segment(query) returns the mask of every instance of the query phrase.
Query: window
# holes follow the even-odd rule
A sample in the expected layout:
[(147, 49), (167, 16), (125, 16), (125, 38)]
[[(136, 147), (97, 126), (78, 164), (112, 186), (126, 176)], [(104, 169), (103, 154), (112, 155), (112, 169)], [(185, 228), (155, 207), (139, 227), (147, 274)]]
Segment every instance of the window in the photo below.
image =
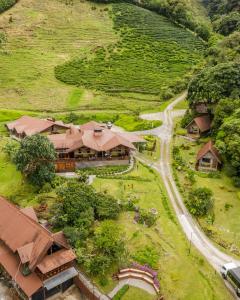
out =
[(203, 157), (202, 160), (202, 162), (207, 163), (211, 163), (211, 159), (206, 157)]

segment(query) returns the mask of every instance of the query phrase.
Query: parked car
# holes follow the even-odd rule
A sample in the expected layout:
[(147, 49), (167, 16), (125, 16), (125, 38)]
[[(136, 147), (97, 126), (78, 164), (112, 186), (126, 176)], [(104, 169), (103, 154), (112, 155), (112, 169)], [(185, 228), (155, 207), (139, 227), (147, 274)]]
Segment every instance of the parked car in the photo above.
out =
[(233, 263), (228, 263), (224, 265), (223, 265), (220, 271), (221, 274), (223, 278), (229, 281), (230, 283), (234, 288), (238, 297), (240, 297), (240, 267), (238, 267)]

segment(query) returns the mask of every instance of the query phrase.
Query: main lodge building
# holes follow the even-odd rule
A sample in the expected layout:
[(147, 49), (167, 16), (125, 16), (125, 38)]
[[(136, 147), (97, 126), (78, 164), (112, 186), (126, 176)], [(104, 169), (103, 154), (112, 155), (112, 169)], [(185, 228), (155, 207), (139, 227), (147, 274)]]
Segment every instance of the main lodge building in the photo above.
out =
[(75, 268), (75, 254), (68, 244), (62, 232), (52, 233), (46, 228), (39, 224), (36, 214), (32, 208), (20, 209), (9, 202), (4, 198), (0, 196), (0, 269), (14, 286), (16, 290), (23, 299), (39, 300), (43, 300), (57, 293), (64, 291), (73, 284), (73, 279), (77, 276), (78, 272)]
[(19, 140), (27, 136), (30, 136), (37, 133), (46, 135), (53, 144), (57, 154), (57, 160), (55, 161), (56, 171), (58, 172), (73, 171), (77, 168), (93, 166), (119, 165), (129, 164), (131, 153), (136, 150), (137, 145), (146, 141), (135, 134), (118, 132), (114, 132), (105, 125), (92, 121), (79, 126), (75, 126), (71, 124), (65, 124), (59, 121), (39, 119), (26, 116), (24, 116), (19, 119), (6, 125), (10, 135)]

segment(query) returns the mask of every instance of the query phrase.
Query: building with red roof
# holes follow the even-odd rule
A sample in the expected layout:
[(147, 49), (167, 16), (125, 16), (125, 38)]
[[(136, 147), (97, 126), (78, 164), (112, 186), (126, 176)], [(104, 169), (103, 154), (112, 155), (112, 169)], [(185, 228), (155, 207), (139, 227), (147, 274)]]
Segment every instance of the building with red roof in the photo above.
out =
[(20, 209), (6, 200), (6, 199), (0, 196), (0, 267), (3, 271), (5, 275), (13, 284), (16, 290), (23, 299), (40, 300), (46, 299), (54, 294), (64, 291), (73, 284), (73, 278), (77, 276), (78, 272), (75, 268), (75, 254), (68, 244), (62, 231), (54, 234), (39, 224), (36, 214), (32, 208), (25, 209)]
[(209, 132), (211, 128), (211, 120), (209, 115), (201, 115), (203, 116), (199, 116), (193, 119), (186, 127), (188, 133), (191, 137), (198, 138), (201, 136), (205, 133)]
[(218, 169), (221, 165), (222, 164), (220, 156), (218, 151), (214, 146), (213, 142), (211, 140), (203, 146), (199, 151), (197, 155), (197, 158), (196, 169), (202, 171), (208, 171), (206, 172), (213, 171), (217, 171)]
[(69, 125), (65, 124), (61, 121), (56, 121), (52, 119), (42, 119), (34, 117), (28, 116), (22, 116), (22, 117), (12, 122), (6, 124), (6, 127), (10, 134), (11, 135), (19, 139), (36, 134), (52, 134), (65, 132), (69, 127)]
[(53, 144), (58, 155), (58, 160), (56, 163), (56, 169), (58, 172), (71, 171), (75, 170), (75, 168), (83, 166), (83, 162), (88, 162), (88, 166), (103, 165), (128, 164), (130, 159), (131, 152), (136, 150), (135, 144), (145, 142), (143, 139), (135, 134), (114, 132), (106, 127), (105, 125), (94, 122), (90, 122), (80, 126), (80, 128), (74, 127), (72, 126), (66, 133), (48, 136), (49, 139)]

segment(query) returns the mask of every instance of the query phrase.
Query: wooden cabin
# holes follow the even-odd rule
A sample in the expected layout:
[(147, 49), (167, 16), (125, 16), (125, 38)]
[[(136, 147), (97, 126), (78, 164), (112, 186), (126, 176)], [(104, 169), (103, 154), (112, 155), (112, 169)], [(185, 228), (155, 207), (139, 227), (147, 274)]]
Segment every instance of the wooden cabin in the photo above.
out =
[(215, 147), (214, 146), (212, 141), (210, 141), (202, 147), (199, 151), (197, 155), (196, 169), (200, 171), (209, 172), (213, 171), (217, 171), (221, 166), (222, 163), (220, 157), (219, 153)]
[(209, 115), (203, 115), (193, 119), (186, 127), (188, 135), (193, 138), (198, 138), (210, 131), (211, 127), (211, 120)]

